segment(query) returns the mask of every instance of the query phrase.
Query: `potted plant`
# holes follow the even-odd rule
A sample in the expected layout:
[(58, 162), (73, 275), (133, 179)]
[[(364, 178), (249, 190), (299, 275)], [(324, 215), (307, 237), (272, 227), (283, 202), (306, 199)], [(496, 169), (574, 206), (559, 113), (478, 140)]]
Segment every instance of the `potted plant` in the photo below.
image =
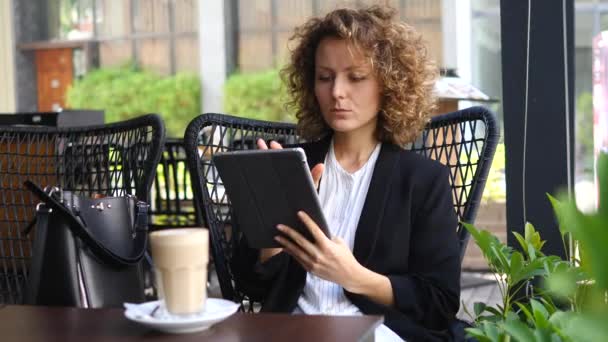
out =
[(598, 161), (599, 187), (599, 207), (596, 213), (585, 214), (578, 210), (574, 199), (563, 195), (556, 198), (548, 195), (560, 225), (560, 230), (564, 239), (571, 235), (576, 244), (578, 253), (568, 256), (568, 260), (563, 260), (556, 256), (546, 255), (542, 252), (543, 241), (531, 223), (526, 224), (524, 237), (514, 232), (521, 250), (515, 250), (501, 242), (489, 232), (477, 229), (471, 225), (465, 224), (498, 280), (499, 287), (504, 300), (494, 308), (481, 303), (474, 304), (474, 313), (469, 313), (474, 320), (473, 327), (467, 329), (468, 335), (482, 341), (604, 341), (608, 335), (608, 154), (600, 154)]

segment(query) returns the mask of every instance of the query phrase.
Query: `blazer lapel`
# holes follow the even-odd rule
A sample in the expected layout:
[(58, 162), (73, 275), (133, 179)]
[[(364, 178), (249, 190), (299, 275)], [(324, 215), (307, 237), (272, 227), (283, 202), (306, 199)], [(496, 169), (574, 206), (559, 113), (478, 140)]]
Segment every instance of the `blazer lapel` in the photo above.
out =
[(387, 201), (391, 183), (394, 178), (392, 173), (396, 172), (396, 168), (400, 150), (397, 146), (387, 143), (383, 143), (373, 172), (372, 177), (355, 235), (353, 253), (356, 258), (362, 265), (366, 265), (370, 256), (374, 249), (379, 236), (380, 229), (385, 209), (387, 205)]

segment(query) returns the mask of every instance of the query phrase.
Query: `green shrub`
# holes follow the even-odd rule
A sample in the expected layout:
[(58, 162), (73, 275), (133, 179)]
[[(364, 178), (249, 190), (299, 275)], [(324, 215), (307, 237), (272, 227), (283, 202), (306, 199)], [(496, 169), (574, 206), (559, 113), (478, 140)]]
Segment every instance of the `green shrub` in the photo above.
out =
[(278, 70), (270, 70), (262, 72), (235, 74), (231, 75), (225, 84), (224, 93), (224, 111), (233, 115), (261, 120), (294, 122), (295, 117), (285, 109), (285, 104), (288, 97), (282, 82), (280, 78)]
[(120, 121), (149, 113), (158, 113), (163, 117), (167, 130), (167, 136), (182, 137), (185, 129), (190, 120), (201, 112), (200, 89), (200, 82), (197, 76), (185, 74), (179, 74), (169, 77), (162, 77), (153, 73), (139, 70), (129, 67), (116, 67), (114, 68), (103, 68), (92, 71), (76, 82), (69, 88), (66, 97), (68, 106), (72, 108), (100, 109), (105, 111), (106, 122)]

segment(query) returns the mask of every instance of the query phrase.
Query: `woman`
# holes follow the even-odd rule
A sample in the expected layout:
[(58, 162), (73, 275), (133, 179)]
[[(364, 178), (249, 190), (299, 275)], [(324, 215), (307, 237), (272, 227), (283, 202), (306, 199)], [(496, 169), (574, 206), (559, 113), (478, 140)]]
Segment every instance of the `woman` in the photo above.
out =
[[(292, 229), (281, 224), (277, 227), (283, 234), (275, 238), (284, 248), (242, 252), (254, 258), (236, 257), (233, 265), (237, 286), (252, 297), (263, 300), (262, 311), (316, 314), (379, 314), (385, 317), (384, 325), (376, 331), (376, 336), (387, 340), (400, 337), (410, 341), (451, 339), (447, 329), (459, 308), (459, 245), (456, 233), (457, 221), (453, 206), (447, 167), (399, 147), (413, 140), (425, 125), (434, 104), (432, 93), (436, 70), (428, 59), (419, 35), (408, 25), (394, 21), (394, 10), (376, 6), (360, 10), (338, 9), (321, 18), (313, 18), (296, 30), (292, 39), (297, 44), (291, 55), (290, 63), (283, 71), (297, 116), (299, 133), (311, 143), (302, 144), (319, 190), (319, 197), (332, 237), (328, 239), (304, 211), (297, 213), (315, 238), (314, 244)], [(277, 142), (270, 142), (270, 148), (282, 148)], [(266, 143), (259, 139), (258, 148), (267, 148)]]

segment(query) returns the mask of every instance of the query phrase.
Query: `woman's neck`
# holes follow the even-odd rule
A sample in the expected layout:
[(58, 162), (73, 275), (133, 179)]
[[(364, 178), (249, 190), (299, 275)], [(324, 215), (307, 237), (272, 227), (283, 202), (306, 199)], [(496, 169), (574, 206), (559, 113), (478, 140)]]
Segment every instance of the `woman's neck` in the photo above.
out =
[(334, 151), (337, 160), (342, 168), (349, 173), (353, 173), (360, 169), (368, 160), (379, 141), (374, 135), (366, 136), (368, 137), (355, 136), (351, 134), (346, 134), (335, 132), (333, 137)]

